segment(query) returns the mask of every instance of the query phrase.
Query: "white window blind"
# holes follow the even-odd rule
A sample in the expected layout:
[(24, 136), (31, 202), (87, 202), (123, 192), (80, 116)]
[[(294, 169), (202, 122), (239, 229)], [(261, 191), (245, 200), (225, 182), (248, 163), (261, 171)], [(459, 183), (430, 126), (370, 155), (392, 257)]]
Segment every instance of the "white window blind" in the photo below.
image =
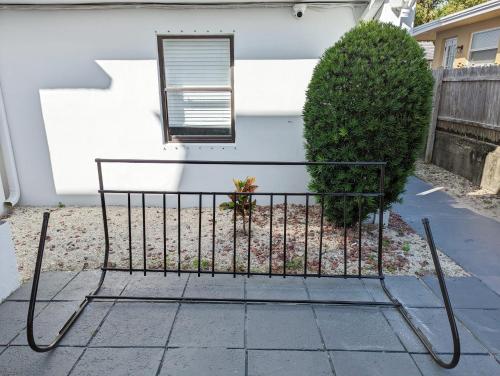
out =
[(230, 127), (231, 123), (231, 96), (230, 92), (197, 92), (184, 91), (180, 92), (168, 92), (168, 118), (170, 127)]
[(472, 64), (485, 64), (494, 63), (496, 56), (500, 39), (500, 28), (473, 33), (470, 52), (470, 60)]
[(194, 138), (199, 137), (232, 137), (232, 88), (231, 65), (231, 41), (229, 37), (219, 38), (172, 38), (166, 37), (162, 40), (165, 84), (164, 89), (166, 101), (169, 136)]

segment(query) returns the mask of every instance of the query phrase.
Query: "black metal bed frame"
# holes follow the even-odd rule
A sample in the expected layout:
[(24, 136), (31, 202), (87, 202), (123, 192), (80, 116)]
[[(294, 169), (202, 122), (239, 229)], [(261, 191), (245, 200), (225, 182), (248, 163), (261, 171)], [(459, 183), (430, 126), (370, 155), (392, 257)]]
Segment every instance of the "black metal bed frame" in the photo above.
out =
[[(453, 368), (458, 364), (460, 356), (460, 341), (455, 319), (448, 294), (443, 274), (428, 220), (424, 217), (423, 222), (451, 331), (453, 344), (453, 352), (451, 360), (445, 361), (438, 355), (425, 335), (413, 321), (409, 312), (391, 293), (385, 284), (382, 261), (383, 243), (383, 225), (385, 162), (296, 162), (228, 161), (170, 160), (102, 159), (96, 159), (99, 182), (99, 193), (101, 202), (105, 244), (104, 260), (97, 288), (85, 297), (77, 309), (70, 317), (50, 344), (46, 346), (36, 344), (33, 331), (36, 301), (50, 213), (44, 213), (27, 319), (27, 337), (30, 347), (36, 352), (45, 352), (54, 349), (91, 301), (112, 299), (121, 300), (168, 301), (191, 303), (198, 302), (237, 303), (278, 303), (339, 305), (356, 306), (383, 306), (396, 308), (421, 341), (432, 357), (443, 368)], [(104, 188), (102, 167), (104, 163), (147, 164), (220, 165), (272, 166), (320, 166), (377, 169), (380, 188), (375, 192), (327, 192), (323, 193), (267, 192), (240, 193), (236, 192), (149, 191), (139, 190), (112, 190)], [(378, 301), (310, 300), (252, 299), (167, 297), (98, 295), (108, 271), (129, 272), (143, 272), (145, 277), (149, 272), (172, 273), (193, 273), (199, 275), (207, 273), (213, 277), (217, 274), (245, 275), (249, 277), (256, 275), (313, 278), (370, 278), (379, 280), (382, 288), (390, 302)], [(322, 251), (324, 219), (324, 204), (326, 196), (337, 197), (344, 200), (348, 197), (369, 197), (378, 199), (378, 216), (377, 275), (363, 274), (361, 260), (361, 225), (358, 226), (358, 274), (347, 274), (346, 224), (343, 225), (344, 237), (344, 266), (342, 274), (326, 274), (322, 269)], [(236, 223), (237, 219), (236, 207), (233, 216), (233, 250), (232, 271), (215, 270), (215, 217), (217, 196), (229, 196), (243, 195), (249, 197), (251, 202), (253, 196), (266, 196), (270, 198), (269, 271), (265, 273), (252, 271), (250, 265), (251, 252), (250, 247), (251, 241), (252, 209), (250, 204), (248, 230), (247, 271), (236, 269), (237, 237)], [(106, 195), (123, 195), (127, 196), (129, 268), (109, 267), (110, 244), (106, 200)], [(287, 199), (294, 196), (305, 197), (304, 273), (288, 273), (286, 264), (287, 256)], [(182, 268), (181, 235), (181, 196), (199, 196), (198, 247), (198, 256), (197, 270)], [(163, 268), (147, 268), (146, 241), (145, 198), (150, 195), (163, 197)], [(310, 197), (319, 197), (321, 211), (318, 265), (318, 273), (308, 273), (308, 249), (309, 201)], [(276, 273), (272, 271), (273, 205), (273, 197), (283, 197), (284, 218), (283, 223), (283, 273)], [(212, 196), (212, 257), (211, 270), (201, 270), (201, 228), (202, 196)], [(132, 267), (131, 195), (140, 195), (142, 204), (143, 268)], [(166, 223), (166, 196), (177, 196), (177, 268), (167, 268)], [(359, 218), (361, 221), (361, 204), (359, 204)]]

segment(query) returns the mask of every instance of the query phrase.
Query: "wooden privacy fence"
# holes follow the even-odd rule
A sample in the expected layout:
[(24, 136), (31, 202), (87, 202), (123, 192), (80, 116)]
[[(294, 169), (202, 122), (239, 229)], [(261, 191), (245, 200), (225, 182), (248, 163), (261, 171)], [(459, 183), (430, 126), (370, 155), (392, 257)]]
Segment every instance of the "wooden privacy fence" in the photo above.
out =
[(432, 113), (424, 159), (467, 178), (475, 183), (480, 184), (486, 156), (497, 148), (500, 144), (500, 65), (453, 69), (439, 69), (433, 71), (435, 81)]

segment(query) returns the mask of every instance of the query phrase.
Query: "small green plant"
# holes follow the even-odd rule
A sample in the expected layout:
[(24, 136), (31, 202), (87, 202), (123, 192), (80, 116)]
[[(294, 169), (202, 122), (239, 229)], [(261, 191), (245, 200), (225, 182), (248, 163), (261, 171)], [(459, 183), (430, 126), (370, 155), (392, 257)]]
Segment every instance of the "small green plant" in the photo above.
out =
[[(208, 270), (209, 268), (210, 263), (209, 262), (207, 259), (201, 259), (200, 268), (202, 270)], [(193, 262), (193, 267), (196, 271), (198, 268), (198, 259), (194, 259)]]
[(409, 253), (410, 249), (410, 246), (408, 242), (404, 242), (402, 246), (402, 249), (405, 254)]
[(58, 202), (58, 208), (64, 208), (65, 206), (65, 204), (61, 202)]
[(243, 227), (243, 231), (246, 235), (247, 232), (246, 227), (246, 219), (249, 210), (255, 208), (256, 204), (256, 200), (251, 201), (249, 195), (244, 195), (240, 193), (251, 193), (255, 192), (258, 187), (255, 183), (256, 179), (255, 177), (247, 177), (244, 179), (233, 179), (233, 183), (235, 187), (235, 192), (240, 194), (229, 194), (228, 196), (231, 201), (222, 203), (220, 206), (221, 209), (228, 210), (236, 210), (236, 213), (242, 217)]
[(292, 271), (301, 270), (303, 267), (303, 261), (301, 257), (295, 257), (290, 260), (287, 261), (286, 265), (287, 269)]
[(384, 238), (382, 241), (382, 244), (385, 249), (387, 247), (391, 244), (389, 240)]

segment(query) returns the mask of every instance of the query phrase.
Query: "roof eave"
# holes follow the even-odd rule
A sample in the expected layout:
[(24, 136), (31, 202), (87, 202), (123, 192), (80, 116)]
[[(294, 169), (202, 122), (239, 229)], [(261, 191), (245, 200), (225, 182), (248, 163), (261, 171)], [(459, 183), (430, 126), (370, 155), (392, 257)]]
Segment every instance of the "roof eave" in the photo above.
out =
[(413, 28), (412, 35), (416, 37), (425, 33), (433, 32), (437, 29), (457, 22), (465, 20), (469, 18), (487, 13), (496, 10), (500, 10), (500, 0), (492, 0), (494, 1), (489, 1), (453, 14), (432, 21), (418, 26)]
[(339, 4), (368, 5), (370, 0), (281, 0), (135, 0), (131, 1), (123, 0), (0, 0), (0, 7), (12, 6), (13, 7), (18, 6), (22, 7), (31, 6), (40, 6), (44, 5), (49, 6), (74, 5), (84, 6), (85, 5), (93, 6), (100, 5), (121, 5), (125, 6), (146, 5), (179, 5), (188, 6), (192, 5), (205, 6), (230, 5), (275, 5), (316, 4), (320, 5), (327, 4)]

